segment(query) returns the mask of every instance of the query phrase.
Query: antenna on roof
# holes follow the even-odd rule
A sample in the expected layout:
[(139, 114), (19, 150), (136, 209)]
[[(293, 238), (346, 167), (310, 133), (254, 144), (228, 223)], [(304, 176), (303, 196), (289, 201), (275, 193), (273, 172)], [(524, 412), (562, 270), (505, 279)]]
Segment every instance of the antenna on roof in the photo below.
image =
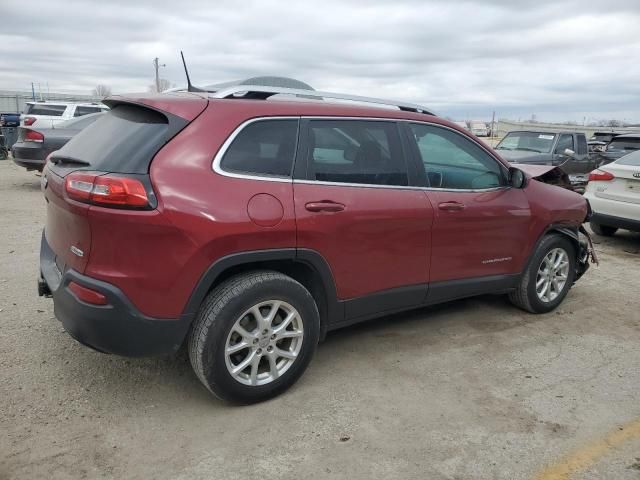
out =
[(194, 87), (191, 83), (186, 63), (182, 50), (180, 52), (184, 68), (187, 81), (187, 91), (190, 92), (204, 92), (207, 91), (197, 87)]

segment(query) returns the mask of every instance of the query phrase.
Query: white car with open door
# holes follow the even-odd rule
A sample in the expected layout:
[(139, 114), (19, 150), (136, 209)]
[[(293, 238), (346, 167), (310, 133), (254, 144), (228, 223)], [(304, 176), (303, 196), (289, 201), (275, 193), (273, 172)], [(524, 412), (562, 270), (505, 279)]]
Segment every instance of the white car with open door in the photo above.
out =
[(595, 233), (606, 236), (612, 235), (619, 229), (625, 229), (640, 232), (640, 150), (626, 155), (611, 163), (602, 166), (591, 172), (584, 196), (588, 201), (593, 212), (590, 221), (590, 226)]

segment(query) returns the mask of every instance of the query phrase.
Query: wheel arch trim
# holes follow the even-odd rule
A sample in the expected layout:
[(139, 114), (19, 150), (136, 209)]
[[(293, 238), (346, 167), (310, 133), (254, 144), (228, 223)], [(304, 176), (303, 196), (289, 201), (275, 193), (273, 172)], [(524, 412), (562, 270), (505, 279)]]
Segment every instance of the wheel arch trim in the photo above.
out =
[(207, 268), (198, 281), (191, 294), (183, 311), (183, 315), (189, 314), (195, 315), (204, 299), (219, 278), (230, 269), (247, 265), (282, 261), (303, 264), (312, 269), (320, 278), (326, 299), (326, 318), (321, 323), (321, 340), (326, 335), (328, 324), (342, 321), (344, 317), (344, 305), (338, 301), (335, 281), (329, 265), (322, 255), (317, 251), (309, 249), (284, 248), (280, 249), (271, 249), (233, 253), (218, 259)]

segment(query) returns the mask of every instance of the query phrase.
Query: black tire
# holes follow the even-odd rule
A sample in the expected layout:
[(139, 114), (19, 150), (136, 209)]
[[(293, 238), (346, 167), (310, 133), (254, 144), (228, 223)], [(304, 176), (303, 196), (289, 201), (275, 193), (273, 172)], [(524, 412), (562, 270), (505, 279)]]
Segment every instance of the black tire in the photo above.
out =
[[(225, 281), (210, 292), (202, 304), (189, 336), (189, 355), (192, 366), (199, 379), (218, 398), (234, 403), (249, 404), (263, 401), (278, 395), (293, 385), (304, 372), (311, 360), (318, 344), (320, 328), (320, 319), (316, 303), (307, 289), (297, 281), (281, 273), (273, 271), (258, 271), (235, 276)], [(266, 384), (253, 386), (243, 384), (236, 380), (229, 371), (225, 362), (225, 348), (227, 339), (233, 326), (243, 313), (256, 304), (271, 300), (285, 301), (298, 311), (303, 325), (304, 334), (300, 351), (288, 370), (278, 378)]]
[(7, 160), (8, 158), (8, 151), (4, 149), (0, 149), (0, 160)]
[(599, 224), (592, 221), (590, 223), (590, 227), (593, 232), (601, 236), (613, 236), (619, 228), (615, 227)]
[[(574, 282), (576, 265), (576, 255), (575, 248), (571, 241), (565, 236), (556, 234), (550, 234), (543, 238), (523, 274), (515, 291), (509, 293), (509, 299), (515, 306), (532, 313), (546, 313), (552, 311), (563, 301)], [(565, 250), (569, 259), (569, 268), (566, 281), (564, 286), (556, 298), (551, 301), (545, 302), (540, 299), (536, 291), (536, 281), (538, 272), (543, 260), (549, 252), (556, 248), (561, 248)]]

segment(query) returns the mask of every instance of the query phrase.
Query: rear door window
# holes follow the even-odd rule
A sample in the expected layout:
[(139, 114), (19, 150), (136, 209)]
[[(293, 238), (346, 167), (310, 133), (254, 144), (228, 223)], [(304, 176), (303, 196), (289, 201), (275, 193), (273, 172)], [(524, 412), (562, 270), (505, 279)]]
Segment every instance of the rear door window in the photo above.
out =
[(66, 105), (46, 104), (27, 104), (25, 108), (25, 114), (30, 115), (38, 115), (59, 116), (63, 115), (67, 107)]
[(429, 187), (453, 190), (479, 190), (499, 187), (505, 184), (503, 167), (483, 149), (478, 145), (459, 133), (449, 129), (425, 124), (411, 124), (411, 128), (429, 183)]
[(291, 176), (297, 143), (298, 119), (266, 119), (251, 123), (241, 130), (225, 152), (220, 163), (221, 168), (226, 171), (245, 174), (287, 177)]
[(577, 135), (577, 154), (581, 154), (580, 155), (589, 153), (588, 152), (588, 148), (586, 139), (585, 135), (581, 134)]
[(307, 178), (311, 180), (342, 183), (399, 186), (407, 186), (409, 182), (407, 163), (402, 150), (397, 125), (393, 122), (357, 120), (310, 120), (308, 129)]

